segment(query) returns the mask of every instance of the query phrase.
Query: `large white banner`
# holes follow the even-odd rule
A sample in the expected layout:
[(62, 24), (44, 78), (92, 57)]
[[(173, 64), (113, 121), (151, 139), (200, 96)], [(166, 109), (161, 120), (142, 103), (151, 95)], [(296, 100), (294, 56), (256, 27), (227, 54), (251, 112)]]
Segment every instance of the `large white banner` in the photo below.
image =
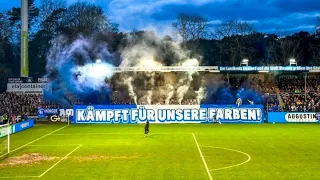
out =
[(73, 119), (73, 123), (79, 123), (83, 124), (94, 123), (135, 123), (143, 123), (148, 120), (152, 123), (211, 123), (215, 120), (225, 123), (263, 123), (264, 118), (263, 114), (264, 110), (262, 105), (243, 105), (239, 107), (235, 105), (215, 105), (207, 104), (205, 105), (165, 105), (161, 106), (153, 105), (99, 105), (92, 106), (84, 105), (74, 105), (73, 108), (74, 114)]
[(7, 83), (7, 92), (24, 93), (43, 93), (43, 89), (47, 88), (48, 84), (49, 83)]

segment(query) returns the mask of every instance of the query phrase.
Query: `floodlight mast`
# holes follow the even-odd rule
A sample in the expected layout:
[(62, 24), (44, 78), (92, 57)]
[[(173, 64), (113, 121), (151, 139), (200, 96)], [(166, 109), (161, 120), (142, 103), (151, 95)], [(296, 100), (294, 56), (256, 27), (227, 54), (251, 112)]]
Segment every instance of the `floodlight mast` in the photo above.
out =
[(28, 51), (28, 0), (21, 0), (21, 54), (20, 63), (21, 61), (20, 70), (20, 76), (23, 77), (28, 77), (29, 75), (29, 70)]

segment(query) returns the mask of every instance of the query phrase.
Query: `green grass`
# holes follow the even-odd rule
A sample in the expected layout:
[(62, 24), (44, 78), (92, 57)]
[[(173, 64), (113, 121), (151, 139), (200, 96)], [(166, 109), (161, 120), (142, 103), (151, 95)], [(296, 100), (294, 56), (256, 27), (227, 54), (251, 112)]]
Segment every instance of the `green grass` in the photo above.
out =
[[(320, 133), (319, 124), (275, 124), (253, 125), (185, 124), (178, 124), (156, 125), (151, 124), (150, 133), (147, 139), (143, 137), (143, 125), (73, 125), (66, 127), (13, 152), (9, 156), (0, 160), (0, 164), (6, 162), (8, 158), (30, 153), (40, 153), (47, 156), (56, 157), (56, 159), (28, 165), (17, 165), (0, 167), (0, 180), (4, 177), (11, 177), (18, 180), (17, 176), (44, 176), (34, 178), (20, 177), (20, 179), (65, 179), (69, 180), (98, 179), (192, 179), (209, 179), (207, 172), (192, 134), (194, 133), (209, 170), (213, 179), (320, 179)], [(60, 128), (65, 125), (41, 125), (11, 136), (11, 149), (13, 150)], [(247, 161), (250, 155), (251, 160), (239, 166), (229, 167)], [(62, 158), (74, 150), (66, 159)], [(50, 169), (54, 164), (57, 165)]]

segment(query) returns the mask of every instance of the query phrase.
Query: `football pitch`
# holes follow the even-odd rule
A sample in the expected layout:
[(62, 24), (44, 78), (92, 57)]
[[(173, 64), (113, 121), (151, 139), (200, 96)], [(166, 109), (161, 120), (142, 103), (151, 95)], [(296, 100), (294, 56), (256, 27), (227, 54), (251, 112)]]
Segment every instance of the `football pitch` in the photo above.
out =
[(149, 136), (144, 138), (144, 125), (121, 125), (117, 124), (107, 125), (72, 125), (68, 126), (56, 124), (39, 125), (19, 133), (11, 135), (11, 148), (12, 152), (8, 155), (0, 158), (0, 179), (60, 179), (75, 180), (92, 179), (203, 179), (313, 179), (320, 179), (320, 124), (259, 124), (254, 125), (242, 124), (157, 124), (151, 124)]

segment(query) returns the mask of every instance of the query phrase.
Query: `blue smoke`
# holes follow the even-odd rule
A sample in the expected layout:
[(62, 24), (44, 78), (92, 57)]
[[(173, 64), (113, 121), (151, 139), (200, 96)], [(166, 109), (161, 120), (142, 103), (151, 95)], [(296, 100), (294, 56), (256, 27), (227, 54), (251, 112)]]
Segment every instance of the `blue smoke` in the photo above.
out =
[[(78, 39), (70, 45), (61, 45), (58, 43), (53, 45), (48, 55), (47, 62), (47, 77), (51, 80), (48, 88), (44, 90), (44, 100), (57, 103), (65, 107), (80, 103), (91, 104), (110, 104), (110, 99), (109, 95), (111, 91), (108, 81), (113, 75), (113, 66), (104, 60), (113, 60), (112, 56), (103, 45), (96, 45), (89, 40), (85, 39)], [(90, 58), (89, 53), (93, 46), (101, 47), (100, 50), (95, 49), (96, 54), (104, 59), (93, 62), (93, 58)], [(83, 59), (83, 63), (80, 65), (81, 58)]]
[(253, 101), (255, 105), (256, 104), (264, 104), (264, 98), (263, 93), (258, 92), (252, 89), (243, 88), (243, 87), (238, 89), (230, 87), (230, 86), (225, 83), (225, 84), (220, 87), (217, 88), (216, 91), (212, 91), (213, 87), (207, 87), (208, 92), (209, 95), (205, 101), (205, 103), (212, 103), (216, 104), (225, 105), (235, 104), (237, 99), (241, 97), (242, 103), (243, 104), (250, 104), (249, 101)]

